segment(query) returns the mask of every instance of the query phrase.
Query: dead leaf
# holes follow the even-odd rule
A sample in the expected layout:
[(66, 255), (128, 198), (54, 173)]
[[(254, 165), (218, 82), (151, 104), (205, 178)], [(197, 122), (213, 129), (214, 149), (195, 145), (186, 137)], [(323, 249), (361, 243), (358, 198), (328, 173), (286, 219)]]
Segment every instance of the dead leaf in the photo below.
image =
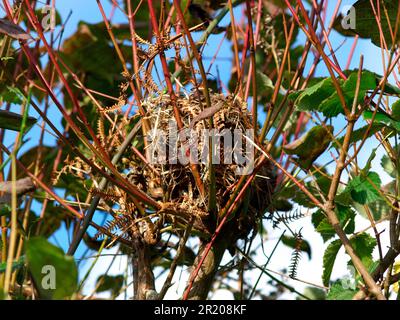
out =
[(33, 38), (21, 28), (21, 27), (6, 19), (2, 18), (1, 20), (0, 18), (0, 33), (3, 33), (15, 39), (20, 40), (28, 40)]
[[(34, 190), (35, 186), (31, 178), (29, 177), (24, 177), (26, 178), (18, 179), (16, 182), (16, 192), (18, 196), (22, 196), (22, 195)], [(0, 203), (8, 203), (11, 201), (12, 187), (12, 182), (10, 181), (6, 181), (4, 182), (0, 182)]]

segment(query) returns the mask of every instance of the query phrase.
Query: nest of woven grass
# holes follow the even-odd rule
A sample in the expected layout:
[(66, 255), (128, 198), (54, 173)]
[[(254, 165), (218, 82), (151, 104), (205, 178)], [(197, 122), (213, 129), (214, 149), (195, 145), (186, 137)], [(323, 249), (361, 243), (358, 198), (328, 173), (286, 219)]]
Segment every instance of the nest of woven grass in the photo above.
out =
[[(211, 107), (219, 106), (216, 112), (203, 119), (196, 121), (204, 112), (206, 105), (204, 96), (197, 90), (188, 95), (177, 97), (176, 102), (184, 128), (179, 130), (176, 125), (174, 114), (173, 104), (168, 94), (164, 94), (149, 98), (143, 102), (143, 106), (147, 111), (146, 118), (151, 130), (148, 135), (149, 141), (146, 151), (147, 159), (151, 162), (148, 166), (135, 168), (128, 178), (136, 185), (153, 197), (160, 201), (161, 207), (158, 214), (163, 214), (163, 221), (170, 222), (175, 220), (167, 217), (179, 217), (182, 227), (189, 223), (191, 217), (196, 216), (194, 227), (203, 235), (209, 235), (213, 233), (213, 224), (207, 223), (210, 219), (207, 207), (210, 169), (208, 161), (199, 161), (196, 166), (204, 185), (204, 195), (200, 192), (193, 174), (193, 167), (189, 164), (179, 162), (179, 151), (189, 159), (197, 155), (199, 160), (204, 154), (208, 155), (208, 150), (205, 146), (208, 140), (204, 135), (204, 130), (210, 129), (210, 118), (216, 132), (232, 132), (232, 137), (235, 130), (246, 134), (253, 129), (251, 115), (247, 108), (247, 104), (237, 96), (214, 93), (210, 93)], [(249, 200), (239, 208), (232, 223), (237, 225), (237, 238), (245, 238), (251, 230), (255, 228), (260, 218), (266, 211), (270, 203), (273, 182), (270, 165), (267, 161), (257, 174), (250, 188)], [(218, 140), (219, 146), (220, 163), (214, 164), (216, 187), (216, 200), (217, 212), (224, 208), (235, 189), (235, 185), (241, 177), (238, 173), (244, 167), (234, 161), (234, 156), (232, 163), (225, 163), (225, 159), (229, 150), (239, 152), (245, 157), (255, 156), (247, 153), (249, 143), (245, 137), (240, 137), (241, 141), (233, 141), (234, 145), (229, 148), (224, 149), (225, 139)], [(166, 145), (160, 159), (159, 145)], [(193, 129), (189, 134), (182, 135), (183, 129)], [(197, 144), (193, 142), (193, 134), (196, 138)], [(154, 161), (154, 153), (159, 157)], [(169, 152), (176, 149), (178, 153)]]

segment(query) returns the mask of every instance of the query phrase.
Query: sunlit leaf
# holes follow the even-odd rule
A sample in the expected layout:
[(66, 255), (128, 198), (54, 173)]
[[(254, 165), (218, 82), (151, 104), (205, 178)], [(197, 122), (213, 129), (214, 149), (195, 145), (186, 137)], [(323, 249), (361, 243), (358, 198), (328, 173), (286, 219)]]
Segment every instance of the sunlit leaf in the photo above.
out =
[[(340, 16), (336, 19), (334, 28), (345, 36), (353, 36), (358, 35), (362, 38), (369, 38), (376, 45), (382, 48), (381, 41), (381, 33), (389, 49), (393, 42), (392, 35), (394, 31), (396, 24), (398, 8), (399, 3), (397, 1), (387, 0), (374, 1), (366, 0), (360, 0), (352, 5), (353, 9), (348, 16), (349, 25), (344, 28), (342, 22), (344, 17)], [(380, 16), (376, 17), (376, 12), (380, 12)], [(380, 25), (378, 26), (377, 18), (380, 22)], [(394, 41), (397, 43), (399, 38)], [(373, 8), (371, 3), (373, 3)]]
[[(62, 299), (70, 297), (77, 290), (78, 276), (78, 271), (74, 259), (70, 256), (66, 256), (62, 250), (50, 243), (46, 239), (39, 237), (34, 237), (26, 241), (26, 254), (28, 262), (28, 266), (42, 299)], [(55, 276), (55, 287), (52, 286), (52, 276)]]
[(378, 191), (381, 186), (381, 180), (378, 174), (374, 172), (369, 172), (366, 177), (360, 175), (352, 178), (349, 182), (345, 192), (350, 192), (352, 199), (357, 202), (361, 204), (367, 204), (375, 201), (382, 198)]
[(351, 244), (358, 257), (360, 258), (364, 265), (364, 266), (369, 267), (373, 261), (372, 258), (372, 254), (374, 249), (377, 244), (377, 242), (375, 238), (366, 233), (361, 233), (350, 239)]
[(331, 126), (315, 126), (305, 134), (291, 143), (287, 144), (283, 147), (284, 151), (288, 154), (299, 156), (296, 160), (303, 169), (309, 169), (315, 160), (326, 150), (332, 139), (333, 127)]
[(338, 281), (331, 286), (327, 296), (327, 300), (352, 300), (353, 296), (357, 293), (357, 289), (346, 288), (348, 287), (343, 286), (342, 282)]
[(323, 259), (323, 273), (322, 278), (324, 286), (328, 286), (332, 272), (335, 261), (338, 253), (342, 245), (342, 243), (339, 239), (330, 243), (325, 251)]

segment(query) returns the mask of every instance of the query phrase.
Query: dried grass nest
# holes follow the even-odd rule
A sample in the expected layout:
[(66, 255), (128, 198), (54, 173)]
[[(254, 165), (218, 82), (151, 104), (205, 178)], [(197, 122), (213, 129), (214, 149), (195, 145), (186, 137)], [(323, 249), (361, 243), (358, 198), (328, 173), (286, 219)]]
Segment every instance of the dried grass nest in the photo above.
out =
[[(151, 163), (151, 170), (147, 167), (137, 168), (136, 172), (130, 175), (130, 180), (162, 203), (160, 212), (177, 215), (188, 220), (193, 214), (203, 220), (207, 220), (208, 214), (207, 210), (209, 167), (207, 163), (199, 163), (197, 167), (205, 188), (205, 197), (201, 196), (194, 179), (190, 165), (172, 164), (167, 160), (165, 164)], [(255, 227), (258, 220), (266, 211), (270, 203), (273, 181), (271, 167), (267, 161), (258, 173), (250, 189), (250, 201), (245, 205), (248, 209), (246, 214), (234, 216), (241, 234), (237, 237), (244, 237)], [(252, 122), (251, 115), (247, 108), (247, 104), (237, 96), (220, 94), (210, 92), (211, 106), (223, 105), (212, 117), (214, 128), (221, 130), (226, 129), (231, 130), (240, 129), (244, 132), (248, 129), (252, 129)], [(172, 102), (168, 94), (163, 94), (151, 97), (144, 101), (143, 106), (147, 112), (146, 117), (153, 135), (147, 148), (151, 150), (152, 143), (156, 143), (160, 136), (154, 133), (154, 129), (162, 130), (168, 134), (169, 122), (175, 120)], [(205, 97), (196, 90), (187, 95), (177, 97), (176, 102), (184, 127), (189, 129), (192, 123), (192, 127), (200, 137), (203, 129), (208, 128), (209, 124), (208, 119), (196, 122), (193, 127), (192, 120), (206, 108)], [(221, 158), (221, 164), (214, 165), (215, 170), (217, 210), (221, 210), (226, 204), (241, 176), (236, 174), (237, 165), (234, 163), (226, 165)], [(198, 229), (207, 233), (207, 227), (197, 225)], [(199, 142), (198, 147), (200, 153), (203, 143)], [(247, 142), (243, 140), (242, 145), (243, 149)], [(178, 147), (182, 146), (182, 142), (178, 142)], [(222, 139), (220, 150), (223, 150)]]

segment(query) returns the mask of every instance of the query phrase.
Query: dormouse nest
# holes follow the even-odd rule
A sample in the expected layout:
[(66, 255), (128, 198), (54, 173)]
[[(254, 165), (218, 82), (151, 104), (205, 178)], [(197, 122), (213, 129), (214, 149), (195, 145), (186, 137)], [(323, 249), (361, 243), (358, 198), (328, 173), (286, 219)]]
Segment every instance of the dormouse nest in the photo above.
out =
[[(208, 149), (204, 148), (209, 139), (204, 137), (204, 129), (210, 129), (210, 118), (217, 132), (230, 132), (233, 142), (231, 146), (226, 148), (224, 154), (224, 139), (216, 140), (220, 144), (219, 155), (220, 163), (212, 165), (215, 170), (217, 210), (221, 210), (225, 206), (241, 176), (237, 173), (245, 168), (235, 162), (234, 155), (231, 163), (226, 163), (224, 158), (229, 158), (229, 150), (238, 152), (249, 159), (244, 163), (249, 165), (252, 155), (248, 150), (249, 141), (243, 136), (236, 141), (232, 138), (235, 131), (248, 136), (252, 130), (252, 119), (246, 103), (236, 96), (210, 93), (211, 105), (213, 112), (203, 111), (207, 108), (204, 96), (198, 91), (194, 91), (189, 95), (176, 97), (176, 104), (184, 127), (181, 131), (177, 128), (172, 101), (168, 94), (148, 98), (142, 105), (147, 111), (146, 118), (151, 129), (147, 136), (148, 144), (146, 151), (147, 158), (151, 164), (151, 168), (136, 168), (129, 176), (130, 180), (150, 195), (162, 203), (161, 213), (168, 214), (173, 213), (188, 222), (191, 215), (196, 215), (198, 221), (207, 221), (208, 217), (207, 209), (209, 177)], [(244, 215), (234, 215), (240, 231), (239, 237), (243, 238), (255, 227), (258, 220), (266, 211), (270, 203), (270, 196), (273, 184), (270, 165), (268, 163), (258, 172), (250, 189), (250, 201), (244, 205), (247, 209)], [(206, 161), (200, 161), (196, 166), (204, 185), (206, 195), (201, 196), (193, 175), (193, 169), (190, 165), (179, 161), (179, 151), (189, 159), (189, 155), (196, 156), (200, 159), (202, 155), (206, 154)], [(208, 233), (207, 223), (197, 223), (197, 228), (204, 233)], [(192, 133), (182, 135), (182, 132), (192, 128)], [(165, 149), (160, 156), (159, 147), (164, 145)], [(195, 144), (193, 135), (198, 138)], [(178, 150), (178, 154), (171, 151)], [(251, 150), (255, 148), (250, 144)], [(239, 208), (238, 212), (244, 211)]]

